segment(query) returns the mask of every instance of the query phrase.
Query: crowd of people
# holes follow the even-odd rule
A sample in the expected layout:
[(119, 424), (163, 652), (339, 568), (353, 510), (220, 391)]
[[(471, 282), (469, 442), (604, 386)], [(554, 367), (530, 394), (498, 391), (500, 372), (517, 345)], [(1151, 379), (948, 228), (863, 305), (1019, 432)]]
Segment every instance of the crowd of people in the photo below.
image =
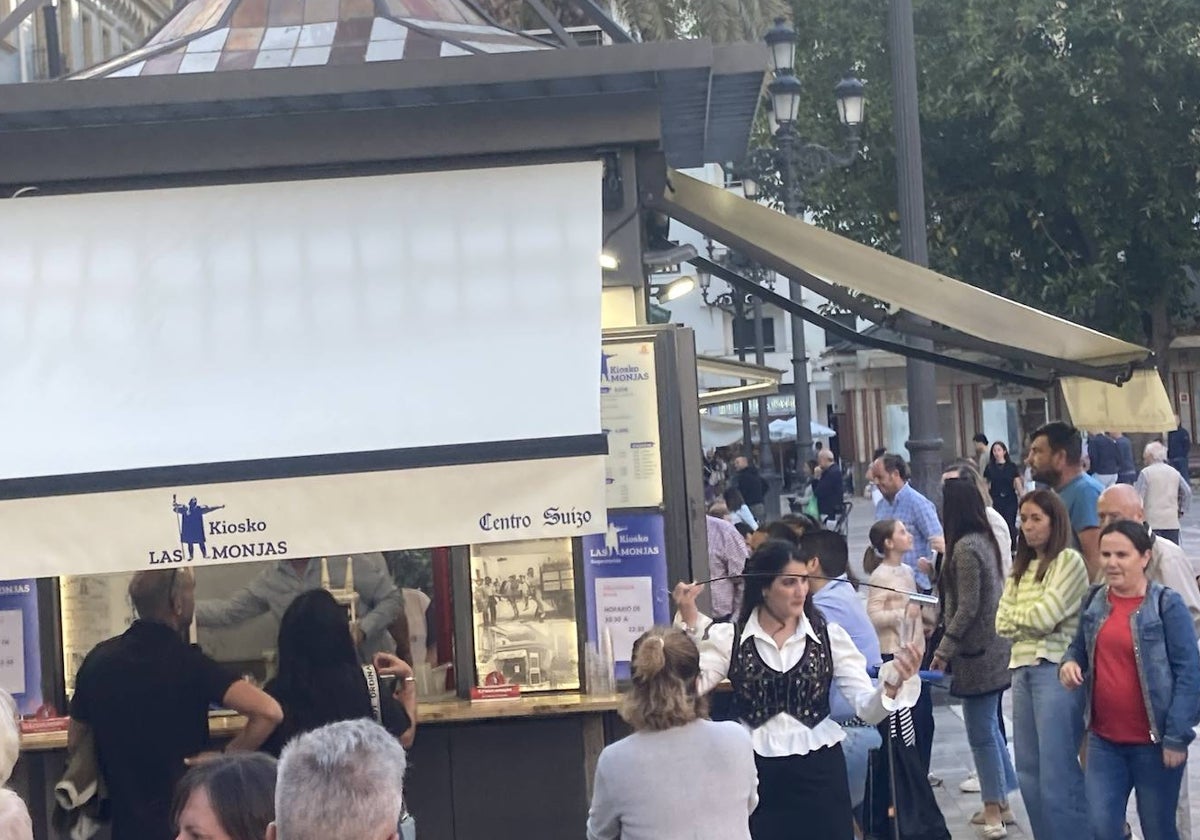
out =
[[(1110, 840), (1131, 836), (1125, 816), (1133, 793), (1143, 840), (1191, 840), (1186, 778), (1187, 751), (1200, 717), (1200, 571), (1180, 550), (1179, 517), (1191, 500), (1187, 477), (1171, 464), (1178, 437), (1144, 447), (1144, 470), (1127, 469), (1129, 441), (1121, 434), (1085, 435), (1065, 422), (1050, 422), (1030, 435), (1023, 470), (1004, 443), (977, 436), (974, 454), (946, 465), (939, 506), (916, 490), (902, 456), (879, 450), (867, 474), (877, 498), (861, 590), (849, 566), (847, 542), (825, 518), (791, 514), (769, 522), (763, 509), (743, 514), (747, 465), (735, 464), (730, 493), (716, 495), (708, 516), (712, 617), (698, 609), (703, 584), (679, 583), (673, 593), (677, 613), (674, 627), (650, 630), (633, 649), (633, 684), (622, 712), (636, 733), (601, 753), (588, 829), (589, 840), (644, 838), (949, 838), (930, 788), (929, 757), (934, 735), (928, 692), (935, 681), (960, 702), (975, 771), (962, 787), (981, 797), (971, 821), (983, 838), (1005, 838), (1016, 820), (1009, 801), (1019, 790), (1028, 816), (1027, 833), (1038, 840), (1081, 836)], [(667, 797), (650, 776), (674, 762), (690, 780)], [(1003, 696), (1011, 688), (1011, 727), (1005, 727)]]
[[(1084, 435), (1065, 423), (1051, 422), (1031, 434), (1023, 472), (1004, 443), (976, 439), (976, 453), (945, 465), (938, 505), (913, 487), (904, 458), (881, 450), (867, 472), (877, 498), (860, 583), (851, 567), (847, 538), (829, 526), (835, 517), (792, 514), (771, 519), (743, 464), (708, 513), (711, 616), (701, 611), (703, 582), (674, 586), (675, 624), (649, 630), (632, 646), (631, 681), (620, 712), (634, 733), (606, 747), (598, 759), (586, 832), (589, 840), (769, 840), (879, 836), (943, 840), (950, 835), (933, 793), (929, 765), (934, 733), (930, 684), (937, 682), (960, 702), (975, 773), (963, 787), (978, 792), (980, 807), (970, 820), (984, 839), (1004, 838), (1015, 821), (1010, 798), (1020, 792), (1035, 840), (1057, 840), (1085, 832), (1096, 840), (1127, 838), (1126, 812), (1133, 793), (1143, 840), (1191, 840), (1186, 769), (1193, 728), (1200, 723), (1200, 574), (1181, 549), (1179, 522), (1192, 491), (1173, 463), (1172, 442), (1147, 444), (1143, 471), (1126, 471), (1122, 435)], [(280, 619), (278, 673), (261, 689), (229, 672), (184, 639), (196, 611), (194, 576), (184, 568), (138, 572), (128, 590), (139, 618), (127, 632), (96, 647), (79, 668), (70, 709), (70, 790), (106, 799), (113, 840), (327, 840), (332, 837), (415, 838), (402, 786), (418, 718), (411, 663), (382, 651), (365, 667), (345, 612), (328, 590), (313, 587), (292, 596)], [(30, 840), (33, 831), (23, 802), (4, 787), (20, 750), (12, 699), (0, 691), (0, 840)], [(214, 703), (242, 714), (247, 722), (220, 754), (209, 752), (208, 710)], [(87, 815), (87, 795), (71, 802), (76, 818)], [(1011, 689), (1011, 728), (1006, 727), (1003, 697)], [(676, 768), (687, 783), (669, 785), (667, 768)], [(813, 482), (834, 473), (828, 457)]]

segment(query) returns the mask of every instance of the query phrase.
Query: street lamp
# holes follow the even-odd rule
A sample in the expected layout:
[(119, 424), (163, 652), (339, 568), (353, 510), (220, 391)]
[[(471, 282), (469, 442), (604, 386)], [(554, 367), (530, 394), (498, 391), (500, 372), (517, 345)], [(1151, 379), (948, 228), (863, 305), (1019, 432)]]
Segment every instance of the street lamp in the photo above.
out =
[(771, 29), (765, 34), (764, 38), (770, 50), (773, 72), (778, 73), (788, 70), (794, 70), (797, 39), (796, 32), (788, 24), (786, 18), (777, 16)]
[[(794, 72), (797, 35), (784, 18), (777, 18), (764, 37), (769, 49), (773, 78), (767, 88), (771, 125), (771, 144), (752, 150), (742, 168), (743, 186), (748, 178), (758, 187), (768, 183), (779, 191), (774, 197), (788, 216), (799, 217), (803, 211), (805, 187), (823, 177), (834, 169), (850, 166), (858, 156), (860, 133), (865, 108), (864, 83), (848, 72), (833, 88), (839, 121), (846, 131), (845, 150), (838, 151), (803, 140), (797, 127), (802, 86)], [(791, 313), (790, 322), (793, 353), (792, 359), (797, 431), (797, 468), (806, 461), (811, 447), (811, 407), (803, 319)], [(797, 280), (789, 279), (790, 298), (797, 303), (802, 301), (803, 287)]]
[(686, 275), (664, 284), (658, 285), (652, 285), (651, 289), (659, 303), (666, 303), (677, 299), (693, 291), (697, 286), (696, 278)]

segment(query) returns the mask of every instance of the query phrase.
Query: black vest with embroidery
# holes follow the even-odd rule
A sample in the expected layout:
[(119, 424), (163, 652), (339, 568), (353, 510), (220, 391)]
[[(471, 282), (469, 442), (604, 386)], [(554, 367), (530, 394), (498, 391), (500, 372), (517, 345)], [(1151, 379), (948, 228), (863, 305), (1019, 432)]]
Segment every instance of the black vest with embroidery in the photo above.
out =
[[(736, 719), (753, 728), (758, 728), (779, 713), (785, 712), (806, 726), (811, 728), (830, 715), (829, 693), (833, 674), (833, 666), (828, 633), (825, 620), (818, 614), (811, 624), (818, 641), (807, 637), (804, 654), (796, 665), (786, 672), (779, 672), (769, 667), (758, 652), (754, 637), (749, 637), (734, 650), (728, 675), (733, 689), (733, 713)], [(734, 641), (740, 639), (744, 627), (735, 624)]]

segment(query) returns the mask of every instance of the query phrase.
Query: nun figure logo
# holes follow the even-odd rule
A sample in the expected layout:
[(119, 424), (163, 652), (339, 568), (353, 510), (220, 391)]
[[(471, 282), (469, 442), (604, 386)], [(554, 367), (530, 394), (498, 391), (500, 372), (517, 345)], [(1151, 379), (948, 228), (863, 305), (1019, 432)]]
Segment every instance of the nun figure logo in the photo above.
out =
[(196, 497), (192, 497), (186, 505), (178, 503), (177, 497), (172, 495), (172, 506), (174, 511), (179, 517), (179, 535), (181, 545), (186, 544), (189, 561), (193, 559), (195, 546), (198, 544), (203, 558), (208, 557), (203, 516), (208, 513), (222, 509), (225, 505), (208, 506), (199, 504)]

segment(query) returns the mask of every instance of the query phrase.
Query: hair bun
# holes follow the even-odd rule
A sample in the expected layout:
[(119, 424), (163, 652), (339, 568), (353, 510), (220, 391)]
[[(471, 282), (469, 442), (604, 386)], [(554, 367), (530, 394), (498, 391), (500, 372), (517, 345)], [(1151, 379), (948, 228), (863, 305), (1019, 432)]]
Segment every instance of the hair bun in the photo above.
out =
[(639, 680), (650, 680), (660, 673), (666, 666), (665, 641), (661, 635), (651, 635), (643, 639), (636, 652), (632, 664), (633, 676)]

